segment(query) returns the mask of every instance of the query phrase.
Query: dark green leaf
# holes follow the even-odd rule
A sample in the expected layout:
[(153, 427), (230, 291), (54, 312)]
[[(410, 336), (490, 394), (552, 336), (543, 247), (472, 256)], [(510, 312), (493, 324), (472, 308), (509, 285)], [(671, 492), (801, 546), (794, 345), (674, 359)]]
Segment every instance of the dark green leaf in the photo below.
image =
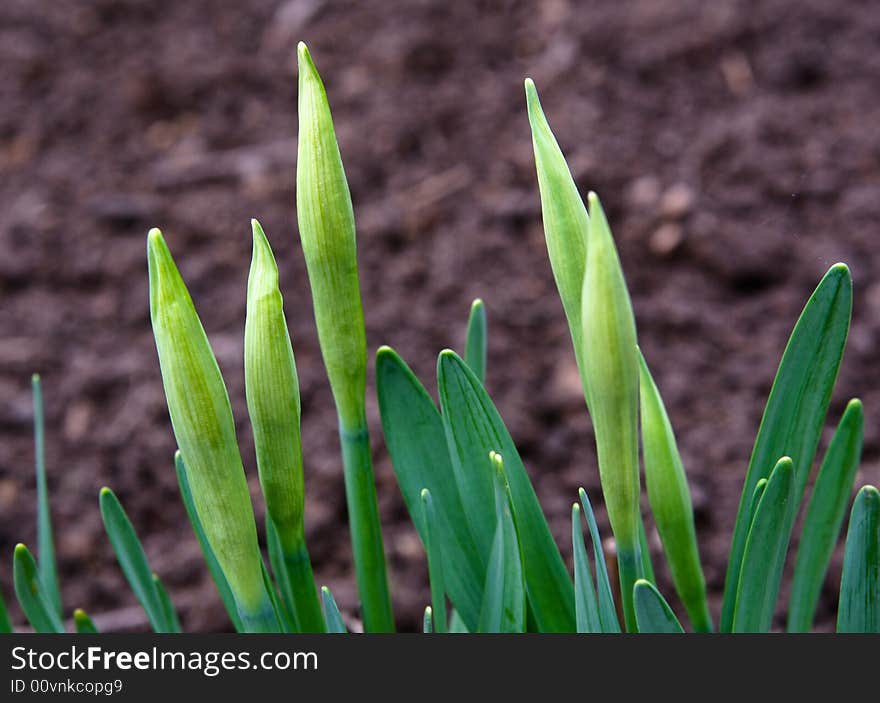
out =
[(335, 601), (328, 587), (324, 586), (321, 589), (321, 593), (326, 623), (326, 628), (328, 633), (348, 633)]
[(100, 492), (100, 509), (105, 528), (121, 568), (132, 590), (144, 609), (155, 632), (168, 632), (165, 614), (154, 585), (153, 574), (142, 546), (130, 521), (121, 504), (115, 495), (109, 488), (105, 487)]
[(440, 354), (438, 365), (438, 384), (450, 456), (468, 524), (481, 554), (489, 554), (496, 540), (497, 522), (493, 508), (493, 477), (485, 458), (492, 451), (497, 451), (504, 457), (506, 477), (510, 488), (512, 511), (520, 546), (529, 604), (537, 628), (543, 632), (571, 632), (575, 631), (574, 594), (572, 582), (548, 526), (530, 481), (511, 437), (494, 405), (477, 377), (454, 352), (447, 350)]
[(13, 628), (4, 599), (0, 593), (0, 634), (9, 633), (13, 632)]
[(653, 584), (644, 579), (638, 579), (634, 586), (634, 606), (639, 633), (665, 633), (672, 634), (683, 633), (683, 628), (668, 604)]
[(575, 605), (577, 629), (577, 633), (598, 633), (603, 631), (599, 614), (597, 597), (592, 574), (587, 557), (580, 514), (580, 506), (575, 502), (572, 506), (572, 532), (574, 572)]
[(586, 491), (580, 487), (579, 492), (580, 499), (590, 532), (593, 548), (597, 582), (597, 592), (599, 608), (599, 615), (602, 626), (602, 632), (609, 633), (620, 633), (620, 625), (615, 606), (602, 544), (594, 514)]
[(423, 542), (427, 544), (427, 531), (421, 504), (421, 490), (427, 487), (431, 494), (437, 526), (431, 533), (442, 555), (445, 587), (450, 599), (469, 630), (475, 631), (478, 624), (485, 578), (485, 562), (476, 548), (460, 496), (448, 451), (443, 423), (439, 412), (425, 389), (401, 358), (389, 347), (381, 347), (376, 356), (377, 391), (384, 434), (397, 480), (412, 520)]
[(487, 324), (485, 308), (482, 300), (477, 299), (472, 302), (468, 323), (465, 352), (465, 361), (479, 380), (485, 384), (487, 357)]
[(874, 486), (865, 486), (858, 493), (852, 510), (846, 542), (838, 612), (837, 631), (841, 633), (880, 633), (880, 494)]
[(76, 609), (73, 614), (73, 618), (76, 630), (78, 634), (97, 634), (98, 631), (94, 624), (84, 610), (80, 609)]
[(41, 584), (37, 565), (32, 555), (24, 544), (18, 544), (14, 550), (13, 573), (14, 586), (18, 601), (28, 621), (37, 633), (64, 633), (64, 628), (59, 615), (55, 611)]
[(425, 548), (427, 553), (430, 582), (431, 597), (433, 606), (432, 610), (436, 615), (436, 632), (441, 633), (445, 632), (447, 615), (446, 610), (446, 594), (442, 555), (439, 544), (439, 540), (435, 535), (437, 528), (437, 520), (432, 497), (428, 489), (422, 489), (421, 496), (425, 527)]
[(37, 545), (38, 567), (41, 582), (44, 586), (46, 598), (60, 618), (62, 611), (62, 607), (49, 504), (45, 459), (45, 428), (43, 402), (40, 377), (35, 373), (32, 378), (32, 388), (34, 408), (34, 432), (37, 497)]
[(181, 624), (177, 612), (165, 587), (158, 575), (153, 573), (153, 582), (159, 603), (161, 607), (165, 624), (165, 631), (173, 633), (178, 633), (182, 632)]
[(848, 405), (832, 439), (819, 471), (812, 493), (802, 531), (793, 580), (788, 619), (788, 631), (793, 632), (806, 632), (811, 628), (821, 589), (835, 545), (838, 539), (861, 455), (864, 420), (861, 403), (853, 399)]
[(790, 458), (784, 456), (777, 463), (767, 482), (756, 508), (746, 543), (742, 565), (732, 628), (732, 632), (768, 632), (771, 626), (789, 539), (789, 534), (785, 528), (788, 513), (795, 498), (794, 467)]
[(521, 555), (510, 504), (510, 492), (500, 455), (492, 451), (489, 464), (494, 465), (494, 499), (497, 524), (488, 566), (479, 631), (485, 633), (522, 633), (525, 629), (525, 595)]
[(729, 631), (732, 626), (740, 572), (748, 533), (748, 521), (742, 520), (759, 479), (767, 477), (779, 456), (792, 457), (794, 472), (794, 500), (780, 529), (790, 532), (795, 520), (819, 440), (849, 329), (852, 304), (852, 281), (846, 265), (836, 264), (827, 272), (807, 303), (790, 337), (778, 369), (763, 416), (749, 465), (735, 526), (726, 578), (720, 630)]

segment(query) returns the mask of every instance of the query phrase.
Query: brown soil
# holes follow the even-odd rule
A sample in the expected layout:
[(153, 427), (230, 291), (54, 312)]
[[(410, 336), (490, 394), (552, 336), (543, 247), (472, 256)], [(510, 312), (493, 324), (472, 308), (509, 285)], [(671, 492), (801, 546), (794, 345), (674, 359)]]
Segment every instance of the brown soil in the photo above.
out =
[[(512, 430), (564, 553), (570, 554), (568, 510), (580, 484), (599, 497), (592, 436), (544, 246), (521, 79), (531, 74), (581, 188), (601, 194), (616, 235), (635, 306), (641, 343), (669, 407), (692, 484), (707, 579), (717, 608), (730, 533), (750, 448), (779, 356), (799, 310), (826, 267), (840, 259), (852, 265), (856, 294), (853, 329), (830, 416), (835, 421), (849, 397), (861, 393), (869, 418), (860, 482), (880, 481), (880, 435), (872, 418), (880, 402), (880, 368), (875, 361), (880, 322), (880, 254), (876, 248), (880, 206), (880, 13), (872, 3), (793, 0), (722, 2), (681, 1), (413, 3), (252, 0), (247, 3), (5, 0), (0, 15), (0, 398), (0, 585), (10, 601), (12, 546), (35, 541), (29, 377), (36, 370), (45, 378), (52, 501), (66, 606), (117, 615), (115, 627), (137, 627), (140, 622), (102, 529), (96, 501), (99, 487), (110, 484), (122, 499), (191, 630), (227, 627), (177, 494), (171, 458), (174, 447), (149, 325), (145, 251), (146, 228), (161, 225), (191, 290), (228, 381), (248, 472), (257, 495), (251, 440), (245, 412), (241, 361), (245, 286), (250, 254), (249, 217), (259, 216), (276, 250), (302, 384), (308, 497), (307, 528), (316, 573), (348, 611), (356, 605), (334, 411), (320, 359), (295, 221), (295, 43), (308, 41), (329, 90), (355, 206), (369, 345), (393, 345), (433, 390), (434, 356), (444, 346), (461, 347), (469, 302), (479, 295), (487, 301), (491, 334), (488, 387)], [(395, 485), (370, 389), (370, 410), (380, 502), (394, 597), (402, 628), (414, 629), (427, 596), (424, 558)], [(826, 627), (836, 599), (837, 561), (821, 606)]]

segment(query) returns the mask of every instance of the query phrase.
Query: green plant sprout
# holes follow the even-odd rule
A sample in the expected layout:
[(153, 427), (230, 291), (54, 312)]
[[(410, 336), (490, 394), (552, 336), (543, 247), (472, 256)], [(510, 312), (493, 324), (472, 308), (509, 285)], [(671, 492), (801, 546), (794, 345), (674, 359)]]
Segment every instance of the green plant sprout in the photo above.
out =
[[(484, 302), (474, 301), (467, 323), (463, 355), (445, 348), (437, 359), (438, 404), (396, 351), (379, 346), (375, 360), (376, 387), (383, 434), (403, 500), (426, 552), (430, 587), (422, 617), (423, 633), (501, 632), (666, 633), (699, 632), (764, 632), (781, 628), (779, 590), (849, 331), (853, 285), (846, 265), (832, 265), (807, 301), (784, 350), (752, 450), (733, 533), (721, 609), (712, 620), (688, 482), (670, 417), (638, 343), (635, 315), (609, 223), (595, 192), (583, 200), (541, 107), (535, 84), (527, 79), (525, 88), (548, 255), (569, 329), (586, 406), (594, 428), (601, 486), (615, 547), (615, 560), (607, 560), (591, 502), (582, 488), (571, 510), (573, 572), (562, 558), (519, 452), (486, 388), (489, 335)], [(299, 233), (308, 273), (318, 338), (339, 421), (342, 468), (361, 612), (344, 619), (329, 589), (315, 582), (304, 529), (307, 438), (301, 437), (299, 381), (272, 248), (258, 221), (252, 221), (253, 252), (248, 283), (244, 343), (245, 392), (266, 516), (268, 567), (264, 561), (226, 385), (191, 298), (161, 231), (153, 228), (147, 237), (151, 319), (170, 418), (178, 449), (173, 462), (186, 512), (233, 628), (240, 632), (347, 632), (361, 622), (366, 633), (395, 630), (365, 411), (367, 345), (359, 282), (353, 209), (324, 85), (306, 46), (300, 43), (296, 196)], [(854, 399), (846, 407), (824, 456), (805, 511), (784, 627), (793, 632), (809, 631), (853, 494), (865, 430), (862, 404)], [(33, 378), (37, 497), (37, 556), (20, 543), (13, 552), (13, 578), (18, 604), (35, 631), (97, 633), (94, 621), (78, 607), (67, 624), (58, 586), (45, 463), (42, 394), (37, 376)], [(880, 492), (864, 485), (852, 504), (845, 541), (837, 620), (838, 632), (880, 632)], [(109, 488), (102, 488), (98, 502), (109, 540), (125, 578), (155, 632), (181, 632), (179, 616), (121, 503)], [(640, 507), (642, 468), (650, 507), (677, 599), (669, 602), (658, 589)], [(10, 617), (0, 597), (0, 631), (12, 631)]]

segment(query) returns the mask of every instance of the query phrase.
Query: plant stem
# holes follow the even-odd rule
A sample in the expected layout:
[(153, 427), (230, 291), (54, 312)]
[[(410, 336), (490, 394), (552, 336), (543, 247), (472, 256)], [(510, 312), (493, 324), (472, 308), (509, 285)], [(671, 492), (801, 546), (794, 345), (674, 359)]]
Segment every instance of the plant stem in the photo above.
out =
[(633, 598), (634, 585), (636, 580), (641, 577), (641, 558), (638, 541), (627, 547), (619, 546), (617, 555), (619, 576), (621, 588), (621, 600), (623, 609), (626, 632), (638, 632), (636, 621)]
[(284, 576), (281, 581), (281, 585), (300, 633), (322, 633), (326, 631), (308, 552), (305, 542), (301, 542), (297, 548), (283, 554), (284, 568)]
[(360, 426), (348, 428), (340, 421), (339, 431), (342, 450), (346, 494), (356, 575), (361, 602), (365, 632), (394, 632), (394, 624), (386, 572), (384, 551), (379, 518), (368, 430), (365, 417), (361, 418)]

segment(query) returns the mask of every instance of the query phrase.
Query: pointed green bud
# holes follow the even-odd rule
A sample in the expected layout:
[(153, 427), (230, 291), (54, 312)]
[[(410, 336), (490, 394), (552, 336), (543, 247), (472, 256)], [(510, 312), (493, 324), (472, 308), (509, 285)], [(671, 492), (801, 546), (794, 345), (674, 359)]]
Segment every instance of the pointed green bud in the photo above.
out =
[(245, 620), (260, 616), (268, 601), (262, 576), (262, 569), (253, 510), (236, 438), (233, 417), (227, 392), (221, 373), (189, 294), (160, 231), (154, 228), (148, 235), (148, 254), (151, 318), (168, 408), (175, 437), (188, 473), (188, 478), (196, 511), (210, 546), (215, 554)]
[(353, 209), (324, 86), (305, 44), (300, 43), (298, 48), (299, 86), (298, 108), (299, 130), (296, 187), (297, 212), (301, 241), (310, 282), (319, 341), (340, 419), (345, 428), (357, 428), (363, 424), (366, 372), (366, 344), (363, 313), (359, 286)]
[(536, 164), (546, 242), (552, 270), (569, 325), (579, 369), (583, 378), (581, 300), (587, 251), (588, 214), (561, 150), (552, 132), (542, 109), (534, 82), (530, 78), (525, 81), (527, 104)]
[(269, 244), (259, 223), (252, 219), (253, 239), (253, 254), (248, 283), (244, 354), (247, 405), (253, 429), (258, 469), (268, 513), (276, 529), (285, 554), (296, 550), (303, 542), (304, 490), (300, 419), (301, 412), (299, 386), (294, 354), (283, 310), (282, 296), (279, 289), (277, 265)]
[(706, 585), (698, 551), (691, 498), (686, 476), (670, 421), (660, 394), (642, 354), (639, 352), (641, 422), (645, 478), (650, 505), (669, 565), (675, 587), (696, 631), (710, 631), (712, 627), (706, 596)]
[(638, 416), (639, 392), (639, 372), (635, 321), (629, 296), (618, 256), (606, 218), (598, 198), (593, 192), (588, 195), (590, 207), (589, 248), (583, 285), (583, 360), (597, 447), (600, 476), (610, 521), (619, 549), (623, 550), (638, 542), (639, 519)]

